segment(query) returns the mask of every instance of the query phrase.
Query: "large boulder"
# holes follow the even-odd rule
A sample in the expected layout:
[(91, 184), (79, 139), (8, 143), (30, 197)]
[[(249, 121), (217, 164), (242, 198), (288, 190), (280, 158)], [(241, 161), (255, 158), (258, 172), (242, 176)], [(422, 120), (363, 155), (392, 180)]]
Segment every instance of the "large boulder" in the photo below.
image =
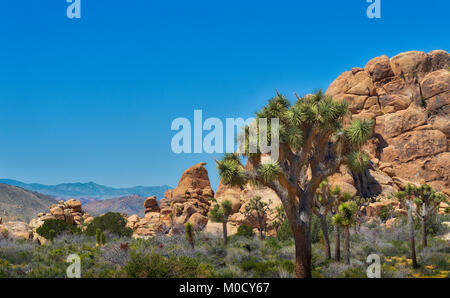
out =
[(206, 163), (200, 163), (187, 169), (182, 175), (179, 182), (177, 187), (171, 192), (166, 192), (171, 198), (176, 197), (190, 197), (198, 195), (208, 196), (213, 197), (213, 192), (211, 187), (209, 178), (208, 173), (205, 167)]
[(33, 231), (27, 223), (16, 221), (9, 221), (11, 222), (6, 222), (2, 224), (0, 224), (0, 239), (3, 238), (7, 238), (17, 240), (23, 239), (28, 240), (32, 240), (33, 238)]
[(156, 196), (153, 196), (149, 197), (144, 201), (144, 205), (145, 211), (146, 214), (150, 212), (159, 212), (160, 208), (158, 204), (158, 202)]

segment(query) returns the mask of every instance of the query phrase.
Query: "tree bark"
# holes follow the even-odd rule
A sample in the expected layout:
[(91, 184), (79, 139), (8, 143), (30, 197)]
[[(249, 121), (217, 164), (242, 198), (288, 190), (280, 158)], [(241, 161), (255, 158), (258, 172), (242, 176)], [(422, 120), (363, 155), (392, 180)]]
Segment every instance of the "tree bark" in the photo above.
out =
[(345, 227), (344, 228), (343, 234), (344, 238), (344, 263), (348, 265), (350, 264), (350, 231), (349, 226), (347, 226)]
[(413, 268), (417, 268), (418, 266), (416, 257), (415, 244), (414, 229), (412, 212), (413, 206), (413, 204), (410, 200), (408, 210), (408, 221), (410, 233), (411, 252), (411, 256)]
[(311, 236), (310, 231), (302, 227), (298, 227), (293, 229), (295, 243), (296, 261), (296, 266), (295, 270), (297, 278), (312, 278), (311, 255)]
[(264, 239), (263, 231), (264, 227), (263, 228), (264, 222), (264, 217), (262, 217), (258, 215), (259, 232), (259, 235), (261, 240)]
[(324, 248), (326, 259), (331, 259), (331, 251), (327, 225), (326, 216), (322, 214), (319, 213), (318, 215), (321, 223), (322, 230), (324, 242)]
[(223, 223), (223, 234), (224, 244), (226, 247), (228, 238), (227, 235), (227, 220), (223, 220), (222, 225)]
[(338, 225), (335, 225), (334, 229), (335, 247), (335, 261), (340, 261), (340, 230)]
[(425, 218), (421, 218), (422, 237), (422, 246), (423, 248), (427, 247), (427, 233), (426, 220)]

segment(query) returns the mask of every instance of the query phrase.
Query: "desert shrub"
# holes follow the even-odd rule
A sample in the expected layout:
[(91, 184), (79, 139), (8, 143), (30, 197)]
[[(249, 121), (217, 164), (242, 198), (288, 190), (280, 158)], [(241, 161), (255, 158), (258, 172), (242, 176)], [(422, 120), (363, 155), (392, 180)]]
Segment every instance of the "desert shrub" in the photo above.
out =
[(254, 275), (252, 276), (257, 278), (266, 277), (277, 277), (275, 273), (280, 271), (282, 269), (290, 273), (293, 273), (295, 269), (295, 265), (293, 261), (281, 259), (272, 260), (266, 261), (262, 261), (256, 258), (252, 257), (242, 262), (239, 266), (245, 272), (250, 272)]
[(86, 231), (87, 235), (92, 236), (96, 236), (97, 230), (98, 228), (103, 232), (107, 231), (118, 236), (125, 237), (131, 237), (133, 232), (131, 228), (126, 228), (126, 221), (119, 213), (109, 212), (102, 216), (96, 217), (87, 227)]
[(41, 236), (47, 239), (50, 239), (52, 235), (53, 237), (64, 233), (72, 234), (76, 234), (80, 232), (80, 231), (77, 227), (66, 222), (61, 220), (54, 219), (50, 219), (50, 220), (45, 221), (43, 225), (38, 228), (37, 228), (36, 232)]
[(356, 267), (351, 267), (349, 268), (341, 274), (336, 277), (340, 278), (367, 278), (367, 274), (366, 270), (362, 267), (358, 267), (360, 266)]
[(447, 222), (450, 221), (450, 215), (446, 214), (442, 215), (435, 214), (430, 217), (430, 218), (427, 223), (427, 225), (428, 231), (431, 236), (439, 235), (446, 232), (447, 228), (447, 226), (443, 225), (443, 222)]
[(265, 246), (273, 250), (277, 251), (281, 249), (282, 247), (282, 243), (279, 242), (277, 238), (270, 236), (271, 237), (267, 237), (264, 243)]
[(287, 241), (293, 239), (293, 232), (287, 220), (280, 225), (280, 226), (277, 232), (277, 239), (281, 241)]
[(199, 278), (214, 277), (214, 271), (211, 265), (201, 263), (195, 259), (182, 256), (180, 257), (173, 256), (165, 257), (159, 254), (155, 253), (144, 255), (133, 252), (130, 255), (130, 261), (123, 267), (127, 277), (138, 278)]
[(244, 225), (242, 225), (238, 227), (236, 235), (239, 236), (246, 237), (250, 238), (254, 236), (253, 228), (250, 226)]
[(380, 210), (380, 212), (379, 216), (382, 221), (385, 221), (391, 218), (393, 214), (394, 209), (392, 205), (385, 205), (387, 206), (383, 206)]

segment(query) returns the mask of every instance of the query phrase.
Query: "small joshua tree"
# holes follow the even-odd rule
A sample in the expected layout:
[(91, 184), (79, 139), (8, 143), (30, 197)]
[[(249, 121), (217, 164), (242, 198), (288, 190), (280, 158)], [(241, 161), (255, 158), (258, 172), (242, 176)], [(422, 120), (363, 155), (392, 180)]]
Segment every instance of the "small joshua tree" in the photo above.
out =
[(414, 224), (413, 219), (413, 210), (415, 209), (414, 202), (414, 194), (415, 188), (412, 184), (408, 184), (404, 191), (400, 191), (395, 195), (403, 205), (407, 207), (408, 211), (408, 217), (409, 235), (410, 241), (411, 257), (413, 269), (418, 267), (416, 255), (415, 242)]
[(427, 243), (428, 227), (427, 229), (428, 222), (431, 217), (439, 207), (442, 202), (448, 203), (448, 202), (444, 194), (434, 191), (429, 185), (425, 184), (415, 189), (415, 193), (416, 197), (414, 202), (417, 207), (415, 211), (416, 215), (420, 219), (421, 223), (422, 237), (422, 246), (427, 247)]
[(267, 212), (272, 201), (267, 202), (263, 202), (261, 197), (259, 196), (255, 196), (249, 201), (245, 207), (245, 213), (247, 217), (248, 219), (248, 217), (256, 215), (256, 218), (258, 222), (258, 227), (260, 239), (264, 238), (265, 221), (267, 218)]
[(335, 192), (331, 190), (328, 182), (325, 178), (325, 180), (321, 182), (314, 198), (314, 212), (320, 220), (322, 231), (324, 243), (324, 247), (325, 253), (327, 259), (331, 259), (331, 251), (329, 238), (328, 231), (327, 219), (327, 214), (330, 212), (338, 197)]
[(187, 222), (185, 225), (185, 233), (186, 239), (191, 246), (193, 250), (195, 245), (194, 240), (194, 232), (193, 225), (191, 223)]
[(273, 225), (276, 231), (278, 231), (278, 230), (284, 222), (286, 219), (286, 215), (283, 206), (278, 206), (274, 209), (276, 210), (276, 215), (275, 219), (273, 223)]
[[(312, 278), (311, 256), (312, 258), (311, 220), (315, 195), (320, 183), (326, 178), (336, 172), (342, 164), (350, 164), (357, 167), (366, 167), (357, 163), (366, 162), (367, 157), (359, 150), (372, 135), (373, 120), (355, 119), (345, 129), (343, 125), (345, 116), (349, 114), (348, 105), (344, 102), (334, 101), (319, 91), (313, 95), (302, 98), (297, 95), (297, 101), (291, 105), (286, 97), (278, 93), (257, 115), (256, 124), (262, 119), (279, 119), (279, 135), (266, 134), (267, 141), (279, 140), (277, 160), (264, 161), (262, 152), (250, 150), (252, 144), (265, 144), (264, 136), (257, 137), (251, 134), (246, 133), (242, 142), (244, 149), (242, 154), (247, 158), (247, 167), (243, 166), (238, 156), (232, 157), (228, 155), (218, 163), (218, 170), (222, 180), (226, 184), (242, 186), (249, 181), (254, 181), (274, 190), (281, 200), (285, 210), (289, 224), (293, 232), (295, 244), (296, 277)], [(245, 127), (244, 132), (251, 132), (250, 127)]]
[(212, 221), (217, 222), (221, 222), (223, 226), (223, 233), (224, 245), (227, 245), (228, 239), (227, 231), (227, 227), (228, 219), (232, 212), (232, 202), (228, 200), (226, 200), (221, 203), (217, 203), (218, 202), (214, 199), (212, 200), (216, 202), (216, 203), (213, 208), (210, 211), (209, 215)]
[(349, 201), (343, 203), (339, 205), (337, 214), (333, 218), (333, 222), (339, 226), (343, 228), (344, 246), (344, 260), (345, 264), (350, 265), (350, 228), (356, 221), (356, 216), (358, 205), (353, 201)]

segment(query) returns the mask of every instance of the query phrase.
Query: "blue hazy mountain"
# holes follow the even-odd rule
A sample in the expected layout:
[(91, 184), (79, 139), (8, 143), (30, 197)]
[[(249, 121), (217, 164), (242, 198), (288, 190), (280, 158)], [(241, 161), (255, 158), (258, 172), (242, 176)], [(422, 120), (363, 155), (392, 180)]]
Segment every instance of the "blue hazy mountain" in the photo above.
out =
[(0, 183), (20, 187), (24, 189), (55, 197), (56, 198), (93, 198), (101, 200), (132, 195), (137, 195), (141, 197), (156, 196), (158, 198), (162, 198), (165, 191), (172, 188), (172, 187), (166, 185), (160, 186), (139, 186), (128, 188), (118, 188), (110, 187), (94, 183), (95, 182), (81, 183), (64, 183), (56, 185), (47, 185), (35, 183), (25, 183), (20, 181), (9, 179), (0, 179)]

